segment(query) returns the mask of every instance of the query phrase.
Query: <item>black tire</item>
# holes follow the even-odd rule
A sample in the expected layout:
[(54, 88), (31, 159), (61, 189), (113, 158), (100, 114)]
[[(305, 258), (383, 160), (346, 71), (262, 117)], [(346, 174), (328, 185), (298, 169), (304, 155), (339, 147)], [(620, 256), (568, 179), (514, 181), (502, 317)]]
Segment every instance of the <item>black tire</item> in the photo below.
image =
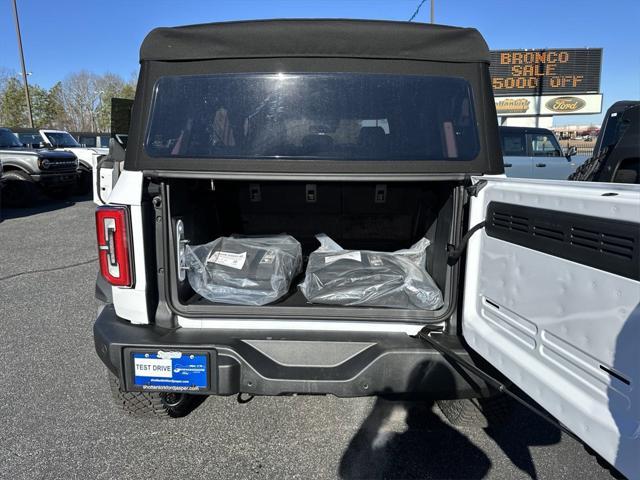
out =
[(24, 207), (31, 206), (34, 202), (37, 196), (37, 189), (35, 183), (27, 173), (15, 170), (11, 170), (3, 173), (4, 187), (2, 190), (2, 194), (4, 202), (7, 206), (18, 207)]
[(437, 405), (445, 417), (452, 425), (464, 427), (475, 427), (482, 428), (497, 427), (506, 423), (510, 416), (513, 406), (513, 401), (505, 395), (501, 394), (495, 396), (470, 399), (442, 400), (437, 401)]
[(206, 396), (193, 395), (181, 393), (137, 392), (126, 392), (121, 389), (119, 379), (110, 373), (108, 375), (110, 388), (114, 401), (118, 407), (126, 413), (137, 417), (154, 418), (178, 418), (186, 416), (190, 413), (206, 399)]

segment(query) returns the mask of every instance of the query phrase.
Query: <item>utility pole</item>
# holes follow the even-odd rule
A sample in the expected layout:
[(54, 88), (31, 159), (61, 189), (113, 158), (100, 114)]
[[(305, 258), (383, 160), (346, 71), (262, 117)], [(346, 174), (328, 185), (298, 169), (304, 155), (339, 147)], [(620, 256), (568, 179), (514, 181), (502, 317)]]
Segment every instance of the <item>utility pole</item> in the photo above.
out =
[[(421, 8), (427, 0), (421, 0), (414, 12), (411, 16), (408, 21), (411, 22), (416, 18)], [(430, 0), (430, 23), (433, 24), (435, 19), (435, 0)]]
[(28, 110), (29, 124), (30, 128), (34, 128), (32, 110), (30, 98), (29, 91), (26, 68), (25, 65), (23, 49), (21, 36), (18, 13), (16, 0), (12, 0), (14, 16), (19, 52), (21, 62), (22, 74), (23, 79), (26, 102)]

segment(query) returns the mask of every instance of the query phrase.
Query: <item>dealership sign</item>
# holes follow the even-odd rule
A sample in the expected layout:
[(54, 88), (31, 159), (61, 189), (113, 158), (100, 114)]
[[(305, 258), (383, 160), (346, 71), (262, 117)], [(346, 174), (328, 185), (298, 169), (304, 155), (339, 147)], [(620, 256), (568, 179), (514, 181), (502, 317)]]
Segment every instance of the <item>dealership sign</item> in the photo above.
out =
[(570, 95), (600, 92), (600, 80), (602, 56), (602, 48), (582, 48), (578, 49), (509, 50), (500, 50), (491, 52), (490, 72), (495, 96), (512, 96), (516, 95), (529, 96), (559, 95), (563, 94)]
[(600, 113), (602, 105), (602, 94), (589, 94), (587, 95), (565, 95), (525, 96), (495, 97), (496, 110), (498, 116), (516, 116), (521, 115), (525, 116), (538, 115), (587, 114)]

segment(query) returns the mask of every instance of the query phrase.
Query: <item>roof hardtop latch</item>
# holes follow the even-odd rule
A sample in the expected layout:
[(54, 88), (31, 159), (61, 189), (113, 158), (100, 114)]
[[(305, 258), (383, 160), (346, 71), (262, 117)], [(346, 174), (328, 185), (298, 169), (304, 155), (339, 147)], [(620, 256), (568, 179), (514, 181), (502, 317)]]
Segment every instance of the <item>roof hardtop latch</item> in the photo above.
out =
[(487, 181), (485, 180), (481, 180), (479, 181), (473, 185), (469, 186), (466, 188), (466, 192), (471, 196), (476, 197), (481, 190), (487, 185)]

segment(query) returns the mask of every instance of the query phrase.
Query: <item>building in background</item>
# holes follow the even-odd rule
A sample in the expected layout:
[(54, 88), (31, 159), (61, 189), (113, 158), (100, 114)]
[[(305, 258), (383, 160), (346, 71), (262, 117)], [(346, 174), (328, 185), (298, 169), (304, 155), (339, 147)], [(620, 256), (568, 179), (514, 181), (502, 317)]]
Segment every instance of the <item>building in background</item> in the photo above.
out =
[(564, 140), (590, 140), (596, 138), (600, 130), (600, 126), (593, 124), (584, 124), (582, 125), (570, 125), (556, 126), (552, 128), (558, 138)]
[(601, 113), (602, 105), (602, 96), (600, 86), (602, 48), (583, 48), (578, 49), (504, 50), (492, 51), (490, 70), (499, 124), (507, 126), (552, 127), (554, 115), (577, 115)]

